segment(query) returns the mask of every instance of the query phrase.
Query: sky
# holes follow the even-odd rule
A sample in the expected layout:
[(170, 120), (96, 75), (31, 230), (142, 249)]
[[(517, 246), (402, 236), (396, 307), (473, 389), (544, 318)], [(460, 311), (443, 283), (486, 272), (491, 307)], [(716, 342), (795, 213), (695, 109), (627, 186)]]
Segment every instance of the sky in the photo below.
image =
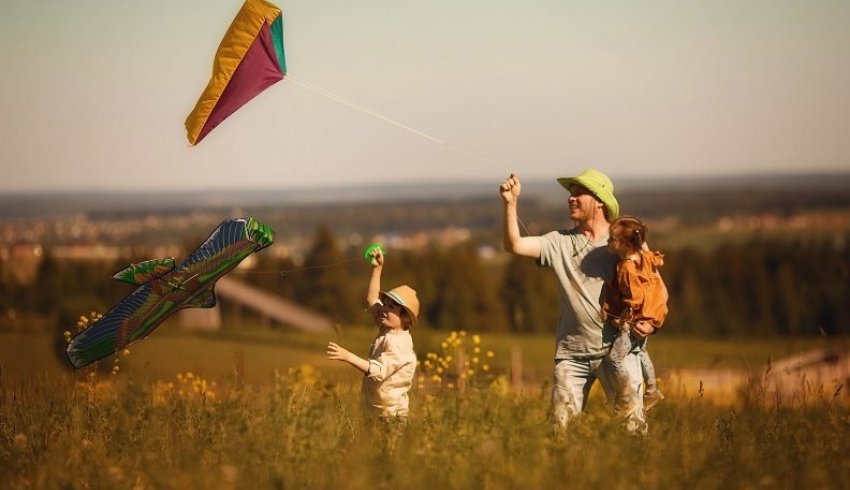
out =
[[(361, 111), (286, 80), (271, 87), (226, 120), (195, 148), (188, 145), (183, 124), (209, 79), (215, 50), (242, 3), (238, 0), (2, 0), (0, 16), (0, 193), (67, 191), (155, 191), (221, 189), (294, 189), (388, 183), (492, 181), (495, 186), (513, 170), (523, 178), (556, 178), (594, 166), (614, 177), (690, 177), (850, 170), (850, 2), (845, 0), (591, 1), (557, 0), (289, 0), (276, 2), (283, 11), (288, 74), (370, 111)], [(369, 114), (378, 114), (416, 131), (406, 130)]]

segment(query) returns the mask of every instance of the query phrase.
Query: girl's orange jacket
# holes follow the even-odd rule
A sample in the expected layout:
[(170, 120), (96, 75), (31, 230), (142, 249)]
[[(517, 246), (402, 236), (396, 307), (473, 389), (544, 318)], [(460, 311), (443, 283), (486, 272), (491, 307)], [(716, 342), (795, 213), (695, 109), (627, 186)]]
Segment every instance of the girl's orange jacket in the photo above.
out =
[(663, 265), (663, 255), (658, 252), (642, 251), (640, 264), (628, 258), (617, 263), (616, 274), (612, 278), (606, 281), (603, 294), (603, 318), (610, 317), (632, 323), (639, 321), (650, 321), (655, 327), (660, 327), (666, 318), (668, 311), (667, 303), (668, 299), (668, 291), (657, 268)]

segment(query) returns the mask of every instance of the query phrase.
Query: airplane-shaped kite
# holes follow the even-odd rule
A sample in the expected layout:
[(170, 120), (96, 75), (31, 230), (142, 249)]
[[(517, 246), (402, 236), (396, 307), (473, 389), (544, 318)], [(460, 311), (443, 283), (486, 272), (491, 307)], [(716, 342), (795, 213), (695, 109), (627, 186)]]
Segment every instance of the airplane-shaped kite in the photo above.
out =
[(75, 368), (80, 368), (105, 358), (145, 338), (168, 317), (182, 308), (210, 308), (216, 305), (214, 290), (215, 282), (251, 254), (271, 245), (274, 239), (274, 231), (253, 218), (231, 219), (222, 222), (203, 244), (180, 264), (175, 266), (174, 258), (156, 259), (132, 265), (112, 276), (116, 279), (138, 286), (133, 292), (112, 308), (99, 320), (72, 338), (66, 350), (67, 357)]

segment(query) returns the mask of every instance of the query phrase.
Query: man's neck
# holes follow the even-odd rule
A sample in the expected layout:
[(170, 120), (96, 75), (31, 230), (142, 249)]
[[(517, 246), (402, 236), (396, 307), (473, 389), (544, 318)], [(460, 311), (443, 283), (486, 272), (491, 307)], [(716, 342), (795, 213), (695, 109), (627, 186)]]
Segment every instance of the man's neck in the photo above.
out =
[(592, 242), (594, 242), (602, 239), (608, 237), (609, 233), (609, 224), (601, 215), (578, 224), (578, 228), (580, 232)]

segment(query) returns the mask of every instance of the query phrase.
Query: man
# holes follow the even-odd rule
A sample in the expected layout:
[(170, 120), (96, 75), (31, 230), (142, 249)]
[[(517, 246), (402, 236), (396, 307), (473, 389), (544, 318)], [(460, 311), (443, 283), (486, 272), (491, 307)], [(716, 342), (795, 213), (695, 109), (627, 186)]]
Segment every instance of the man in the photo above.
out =
[[(604, 282), (613, 274), (617, 258), (607, 250), (609, 222), (619, 215), (619, 205), (614, 195), (614, 186), (606, 174), (590, 168), (577, 177), (556, 179), (571, 193), (568, 201), (570, 218), (576, 226), (569, 230), (553, 231), (541, 236), (520, 236), (516, 205), (522, 189), (519, 179), (514, 173), (499, 186), (504, 203), (503, 226), (503, 243), (507, 252), (536, 259), (539, 265), (553, 269), (558, 282), (560, 311), (556, 334), (556, 345), (552, 409), (555, 423), (562, 428), (585, 409), (588, 394), (594, 382), (599, 379), (608, 398), (618, 409), (618, 414), (625, 417), (629, 431), (644, 432), (646, 428), (641, 395), (642, 373), (636, 353), (629, 354), (626, 363), (630, 377), (627, 399), (614, 400), (619, 391), (602, 360), (615, 335), (615, 329), (601, 320), (601, 296)], [(641, 339), (652, 332), (652, 326), (644, 322), (634, 325), (633, 334)]]

